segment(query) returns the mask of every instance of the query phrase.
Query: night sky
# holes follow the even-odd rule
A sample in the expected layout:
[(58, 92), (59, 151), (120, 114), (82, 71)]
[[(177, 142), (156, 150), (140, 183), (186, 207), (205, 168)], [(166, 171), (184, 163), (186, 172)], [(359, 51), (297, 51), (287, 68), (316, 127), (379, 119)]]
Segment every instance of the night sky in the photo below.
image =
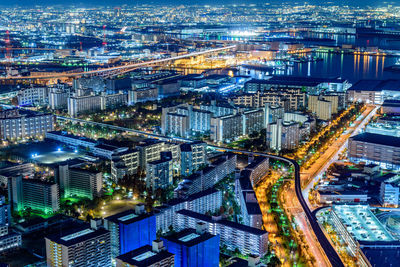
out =
[[(268, 2), (273, 3), (278, 3), (283, 2), (278, 0), (232, 0), (162, 0), (0, 0), (0, 5), (6, 6), (15, 5), (25, 6), (30, 5), (47, 5), (60, 4), (89, 5), (110, 5), (112, 6), (126, 4), (140, 4), (144, 3), (149, 4), (221, 4), (234, 3), (238, 4), (243, 3), (264, 3)], [(367, 0), (331, 0), (331, 2), (337, 3), (341, 5), (345, 5), (366, 6), (364, 5), (378, 6), (387, 5), (389, 2), (393, 4), (400, 4), (400, 0), (391, 1)], [(320, 0), (310, 0), (306, 2), (314, 4), (324, 4), (328, 1)], [(306, 1), (287, 0), (283, 1), (285, 2), (302, 3)]]

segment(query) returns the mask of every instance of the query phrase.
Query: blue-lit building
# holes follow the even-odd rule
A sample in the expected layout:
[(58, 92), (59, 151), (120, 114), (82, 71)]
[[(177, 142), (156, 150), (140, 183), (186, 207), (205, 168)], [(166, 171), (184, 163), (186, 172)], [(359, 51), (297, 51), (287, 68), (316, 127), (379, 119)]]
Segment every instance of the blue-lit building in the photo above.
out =
[(145, 213), (143, 205), (137, 205), (135, 210), (130, 210), (105, 218), (104, 223), (106, 229), (110, 231), (111, 237), (111, 254), (113, 258), (146, 245), (151, 245), (152, 241), (156, 239), (156, 218), (153, 213)]
[(154, 240), (152, 246), (148, 245), (142, 247), (121, 255), (116, 258), (116, 267), (174, 267), (174, 254), (167, 251), (163, 244), (163, 240)]
[(199, 223), (196, 227), (197, 229), (188, 228), (168, 236), (162, 238), (167, 249), (171, 253), (175, 254), (175, 267), (210, 267), (219, 266), (219, 247), (220, 239), (219, 235), (213, 235), (205, 231), (205, 224)]

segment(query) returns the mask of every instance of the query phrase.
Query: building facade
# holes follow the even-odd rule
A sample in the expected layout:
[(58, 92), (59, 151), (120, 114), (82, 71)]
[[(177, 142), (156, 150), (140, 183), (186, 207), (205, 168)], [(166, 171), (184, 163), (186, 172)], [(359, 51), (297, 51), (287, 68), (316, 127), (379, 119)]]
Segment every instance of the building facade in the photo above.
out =
[(151, 245), (152, 241), (156, 239), (156, 217), (151, 213), (146, 213), (143, 205), (137, 205), (134, 210), (130, 210), (110, 216), (104, 219), (104, 225), (106, 229), (110, 231), (111, 237), (110, 241), (111, 245), (111, 256), (114, 258), (120, 255), (147, 245)]
[(9, 201), (12, 209), (18, 212), (22, 211), (28, 208), (47, 214), (50, 214), (58, 211), (60, 203), (59, 198), (58, 184), (43, 181), (36, 179), (24, 179), (20, 176), (16, 177), (9, 177), (8, 187)]
[(53, 267), (64, 266), (111, 266), (111, 258), (110, 233), (104, 229), (92, 229), (88, 227), (82, 227), (45, 237), (46, 253), (46, 258), (47, 266)]
[(207, 232), (204, 224), (197, 225), (197, 229), (184, 229), (177, 233), (163, 237), (162, 238), (168, 251), (175, 255), (175, 267), (190, 267), (213, 266), (219, 266), (219, 245), (220, 241), (218, 235), (214, 235)]
[(54, 130), (55, 118), (52, 114), (39, 113), (26, 110), (10, 109), (12, 110), (4, 110), (0, 112), (0, 138), (3, 140), (12, 140), (24, 138), (36, 138), (45, 136), (46, 132), (52, 131)]
[(177, 231), (187, 228), (194, 228), (199, 221), (206, 225), (206, 229), (209, 233), (220, 236), (221, 245), (226, 245), (229, 250), (239, 249), (242, 254), (256, 254), (264, 257), (268, 250), (268, 234), (266, 231), (222, 219), (219, 217), (213, 217), (186, 210), (181, 210), (177, 212), (174, 228)]

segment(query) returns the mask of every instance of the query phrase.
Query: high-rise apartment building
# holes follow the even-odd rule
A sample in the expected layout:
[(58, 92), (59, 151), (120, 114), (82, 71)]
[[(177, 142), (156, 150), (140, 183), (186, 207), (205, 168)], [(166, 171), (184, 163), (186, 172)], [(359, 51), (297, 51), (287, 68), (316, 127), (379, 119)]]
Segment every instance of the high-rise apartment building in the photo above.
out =
[(299, 130), (299, 124), (296, 122), (290, 121), (292, 122), (286, 122), (279, 118), (276, 123), (272, 123), (268, 125), (267, 132), (267, 143), (270, 149), (279, 151), (284, 149), (291, 150), (296, 148), (299, 144), (300, 139)]
[(116, 266), (119, 267), (171, 267), (175, 266), (174, 261), (175, 255), (167, 251), (164, 245), (162, 240), (154, 240), (152, 245), (146, 245), (121, 255), (116, 258)]
[(173, 184), (173, 169), (172, 152), (161, 152), (161, 157), (159, 160), (151, 161), (147, 163), (146, 172), (146, 183), (148, 188), (152, 188), (154, 191), (158, 188), (166, 188)]
[(201, 166), (207, 164), (206, 151), (206, 143), (202, 142), (194, 142), (190, 143), (181, 144), (180, 147), (180, 174), (184, 176), (190, 175)]
[(44, 137), (47, 132), (54, 130), (55, 119), (54, 115), (50, 114), (40, 113), (27, 110), (12, 109), (0, 111), (0, 138), (3, 140), (10, 140), (24, 138), (33, 138)]
[(58, 185), (54, 183), (42, 181), (37, 179), (23, 179), (21, 176), (9, 178), (8, 187), (9, 201), (11, 206), (13, 210), (17, 211), (21, 211), (27, 208), (45, 213), (51, 213), (55, 212), (59, 210), (59, 196)]
[(220, 240), (219, 235), (214, 235), (207, 232), (206, 225), (203, 223), (198, 223), (195, 229), (184, 229), (179, 232), (163, 237), (162, 239), (169, 252), (173, 253), (175, 256), (175, 267), (186, 267), (219, 266), (219, 246)]
[(130, 210), (110, 216), (104, 219), (104, 227), (111, 232), (111, 254), (113, 258), (146, 245), (150, 245), (155, 238), (156, 240), (156, 218), (153, 213), (146, 213), (144, 209), (144, 205), (137, 205), (134, 210)]
[(45, 237), (46, 255), (47, 266), (51, 267), (76, 266), (98, 266), (100, 267), (111, 266), (111, 257), (110, 232), (104, 229), (92, 229), (87, 226), (70, 229), (69, 231), (64, 231)]
[(87, 112), (92, 112), (104, 109), (105, 105), (104, 100), (101, 95), (84, 95), (80, 96), (72, 96), (68, 98), (68, 113), (71, 117), (75, 117), (79, 115), (80, 114)]
[(67, 163), (66, 165), (59, 165), (59, 181), (60, 189), (64, 197), (79, 197), (92, 199), (102, 194), (103, 178), (103, 173), (99, 172), (77, 168), (70, 168)]
[(197, 223), (200, 222), (205, 223), (207, 231), (212, 234), (220, 236), (221, 245), (226, 245), (228, 249), (232, 250), (239, 249), (244, 254), (255, 254), (263, 256), (267, 253), (268, 247), (268, 232), (255, 228), (223, 219), (219, 217), (214, 217), (197, 213), (189, 210), (181, 210), (176, 212), (174, 230), (178, 231), (187, 228), (195, 228)]

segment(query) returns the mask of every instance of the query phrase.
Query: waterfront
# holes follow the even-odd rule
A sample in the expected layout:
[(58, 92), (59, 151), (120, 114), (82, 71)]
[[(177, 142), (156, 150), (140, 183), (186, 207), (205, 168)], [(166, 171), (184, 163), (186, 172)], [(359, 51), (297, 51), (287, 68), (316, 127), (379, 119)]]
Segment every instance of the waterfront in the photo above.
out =
[(384, 68), (395, 64), (397, 57), (375, 56), (343, 54), (315, 52), (311, 54), (314, 56), (323, 58), (324, 60), (307, 63), (295, 63), (294, 66), (283, 71), (276, 71), (273, 73), (255, 70), (251, 70), (244, 68), (240, 68), (239, 73), (242, 75), (249, 75), (254, 78), (263, 79), (272, 74), (279, 75), (305, 76), (320, 77), (341, 77), (354, 83), (361, 79), (385, 79), (398, 78), (399, 74), (398, 72), (385, 71)]

